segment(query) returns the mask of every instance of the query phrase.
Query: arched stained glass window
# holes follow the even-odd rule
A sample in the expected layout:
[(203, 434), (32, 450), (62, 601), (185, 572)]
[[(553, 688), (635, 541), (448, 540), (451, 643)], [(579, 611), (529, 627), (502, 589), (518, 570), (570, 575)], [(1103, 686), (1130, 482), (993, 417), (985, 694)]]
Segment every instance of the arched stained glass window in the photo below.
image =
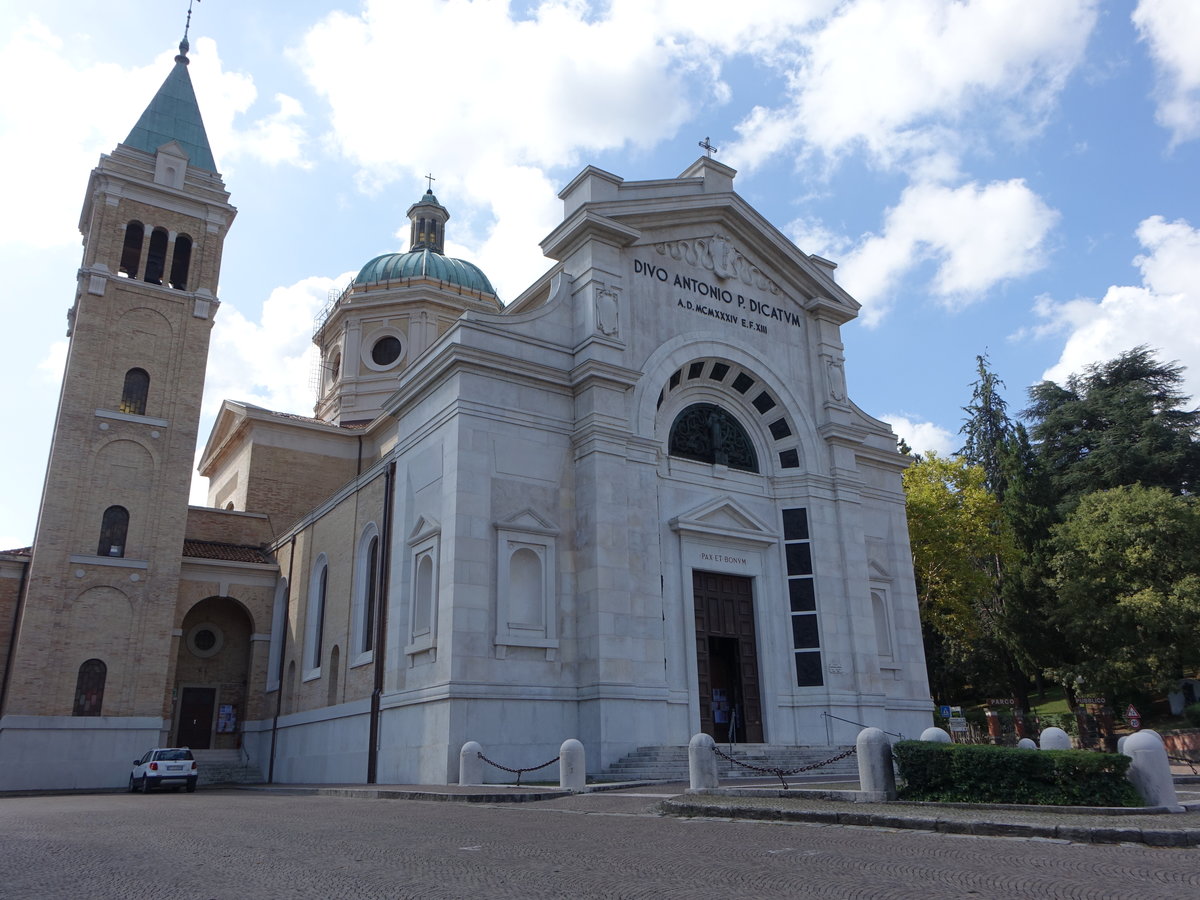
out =
[(125, 375), (120, 406), (120, 411), (127, 414), (144, 415), (146, 411), (150, 378), (149, 374), (142, 368), (132, 368)]
[(714, 404), (698, 403), (687, 407), (679, 413), (671, 427), (669, 439), (669, 451), (671, 455), (713, 464), (727, 465), (731, 468), (757, 473), (759, 469), (755, 450), (745, 430), (734, 416)]
[(94, 658), (86, 661), (79, 667), (73, 712), (73, 716), (100, 716), (101, 712), (106, 678), (106, 666), (103, 661)]
[(122, 506), (111, 506), (103, 513), (101, 533), (97, 552), (97, 556), (112, 557), (124, 557), (129, 521), (129, 512)]

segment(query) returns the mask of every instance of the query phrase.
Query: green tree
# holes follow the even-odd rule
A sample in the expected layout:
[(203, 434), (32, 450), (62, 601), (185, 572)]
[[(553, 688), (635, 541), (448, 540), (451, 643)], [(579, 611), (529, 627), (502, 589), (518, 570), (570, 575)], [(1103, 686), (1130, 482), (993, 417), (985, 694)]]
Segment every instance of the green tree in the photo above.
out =
[(990, 368), (990, 361), (985, 353), (976, 357), (978, 378), (974, 383), (971, 403), (962, 408), (967, 417), (959, 433), (964, 436), (964, 444), (958, 454), (971, 463), (981, 466), (984, 470), (986, 487), (998, 498), (1003, 499), (1007, 481), (1004, 463), (1004, 449), (1013, 437), (1014, 426), (1007, 413), (1007, 403), (999, 393), (1005, 384)]
[(1200, 555), (1200, 511), (1194, 498), (1177, 496), (1164, 488), (1131, 485), (1084, 495), (1066, 520), (1053, 529), (1051, 568), (1055, 599), (1049, 618), (1065, 638), (1067, 659), (1054, 673), (1066, 684), (1081, 676), (1089, 691), (1101, 689), (1120, 696), (1145, 689), (1166, 690), (1185, 672), (1200, 666)]
[(1030, 389), (1031, 406), (1022, 413), (1032, 422), (1031, 432), (1065, 512), (1084, 495), (1092, 491), (1128, 484), (1163, 487), (1174, 493), (1194, 491), (1200, 484), (1200, 412), (1182, 408), (1190, 398), (1181, 390), (1183, 366), (1159, 362), (1150, 348), (1140, 346), (1104, 363), (1095, 364), (1068, 379), (1065, 387), (1047, 380)]
[[(965, 440), (959, 456), (984, 470), (984, 485), (999, 502), (999, 514), (993, 528), (998, 534), (1006, 528), (1013, 541), (1019, 544), (1025, 528), (1023, 490), (1026, 485), (1023, 462), (1033, 458), (1024, 429), (1011, 420), (1001, 391), (1005, 383), (992, 371), (987, 354), (976, 357), (978, 377), (972, 386), (972, 399), (962, 410), (967, 416), (960, 431)], [(1028, 626), (1038, 617), (1028, 614), (1037, 608), (1040, 598), (1026, 588), (1038, 584), (1034, 573), (1027, 572), (1023, 556), (1012, 552), (1006, 560), (997, 555), (990, 561), (991, 595), (984, 605), (989, 626), (978, 647), (978, 653), (995, 663), (991, 668), (1001, 671), (1009, 694), (1016, 698), (1022, 709), (1029, 709), (1029, 671), (1035, 671), (1033, 645), (1040, 641), (1041, 631)]]
[(972, 680), (989, 668), (983, 661), (987, 649), (994, 648), (1003, 613), (995, 587), (996, 569), (1011, 560), (1014, 548), (1008, 530), (1004, 527), (997, 499), (987, 490), (985, 470), (958, 457), (944, 458), (932, 453), (908, 468), (904, 474), (909, 529), (926, 653), (935, 694), (942, 700), (957, 692), (965, 680)]

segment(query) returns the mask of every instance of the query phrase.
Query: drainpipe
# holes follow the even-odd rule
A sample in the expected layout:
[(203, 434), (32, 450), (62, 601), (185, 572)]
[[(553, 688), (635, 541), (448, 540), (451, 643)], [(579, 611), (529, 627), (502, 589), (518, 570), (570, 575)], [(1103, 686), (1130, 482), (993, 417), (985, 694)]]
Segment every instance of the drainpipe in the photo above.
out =
[(0, 681), (0, 717), (2, 717), (9, 686), (11, 674), (14, 664), (14, 658), (16, 646), (28, 584), (28, 576), (32, 561), (32, 553), (29, 561), (23, 568), (13, 613), (12, 628), (10, 636), (3, 677)]
[(276, 754), (278, 723), (281, 712), (282, 700), (285, 688), (286, 669), (285, 665), (290, 608), (290, 597), (294, 576), (294, 558), (296, 539), (294, 533), (290, 543), (288, 577), (288, 588), (284, 600), (284, 614), (283, 618), (279, 659), (279, 684), (277, 690), (277, 703), (272, 725), (271, 746), (267, 784), (274, 784), (274, 769)]
[(374, 682), (371, 696), (367, 777), (367, 784), (377, 784), (377, 778), (381, 699), (384, 683), (387, 616), (391, 565), (391, 537), (394, 508), (394, 487), (396, 464), (394, 460), (389, 463), (385, 476), (385, 495), (381, 541), (380, 566), (382, 570), (378, 579), (379, 592), (376, 604), (374, 635)]

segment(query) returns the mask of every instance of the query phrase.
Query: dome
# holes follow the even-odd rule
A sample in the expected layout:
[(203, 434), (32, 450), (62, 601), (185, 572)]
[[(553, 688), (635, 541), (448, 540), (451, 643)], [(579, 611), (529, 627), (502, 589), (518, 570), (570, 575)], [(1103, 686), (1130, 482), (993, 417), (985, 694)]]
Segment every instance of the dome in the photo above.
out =
[(404, 279), (423, 278), (438, 280), (476, 292), (495, 295), (495, 291), (487, 277), (477, 266), (463, 260), (446, 257), (427, 248), (407, 252), (383, 254), (366, 263), (354, 279), (354, 285), (367, 285)]

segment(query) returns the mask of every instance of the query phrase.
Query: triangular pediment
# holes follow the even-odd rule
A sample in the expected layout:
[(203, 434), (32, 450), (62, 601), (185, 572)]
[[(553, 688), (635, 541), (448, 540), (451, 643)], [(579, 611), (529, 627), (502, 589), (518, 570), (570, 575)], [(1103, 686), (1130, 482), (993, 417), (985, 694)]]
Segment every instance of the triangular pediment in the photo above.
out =
[(157, 148), (157, 153), (178, 158), (186, 161), (188, 158), (188, 154), (185, 148), (175, 139), (164, 144)]
[(559, 533), (559, 529), (552, 523), (529, 508), (526, 508), (513, 515), (495, 523), (496, 528), (543, 534), (554, 535)]
[(715, 498), (672, 519), (669, 523), (672, 529), (679, 532), (726, 537), (759, 543), (775, 543), (779, 540), (776, 531), (762, 522), (735, 499), (727, 496)]
[(198, 471), (206, 477), (211, 477), (211, 466), (220, 452), (233, 437), (246, 416), (246, 410), (244, 406), (233, 401), (225, 400), (218, 413), (198, 465)]
[(440, 533), (440, 523), (431, 517), (424, 515), (419, 515), (417, 519), (409, 533), (408, 542), (411, 544), (418, 543), (436, 534)]

